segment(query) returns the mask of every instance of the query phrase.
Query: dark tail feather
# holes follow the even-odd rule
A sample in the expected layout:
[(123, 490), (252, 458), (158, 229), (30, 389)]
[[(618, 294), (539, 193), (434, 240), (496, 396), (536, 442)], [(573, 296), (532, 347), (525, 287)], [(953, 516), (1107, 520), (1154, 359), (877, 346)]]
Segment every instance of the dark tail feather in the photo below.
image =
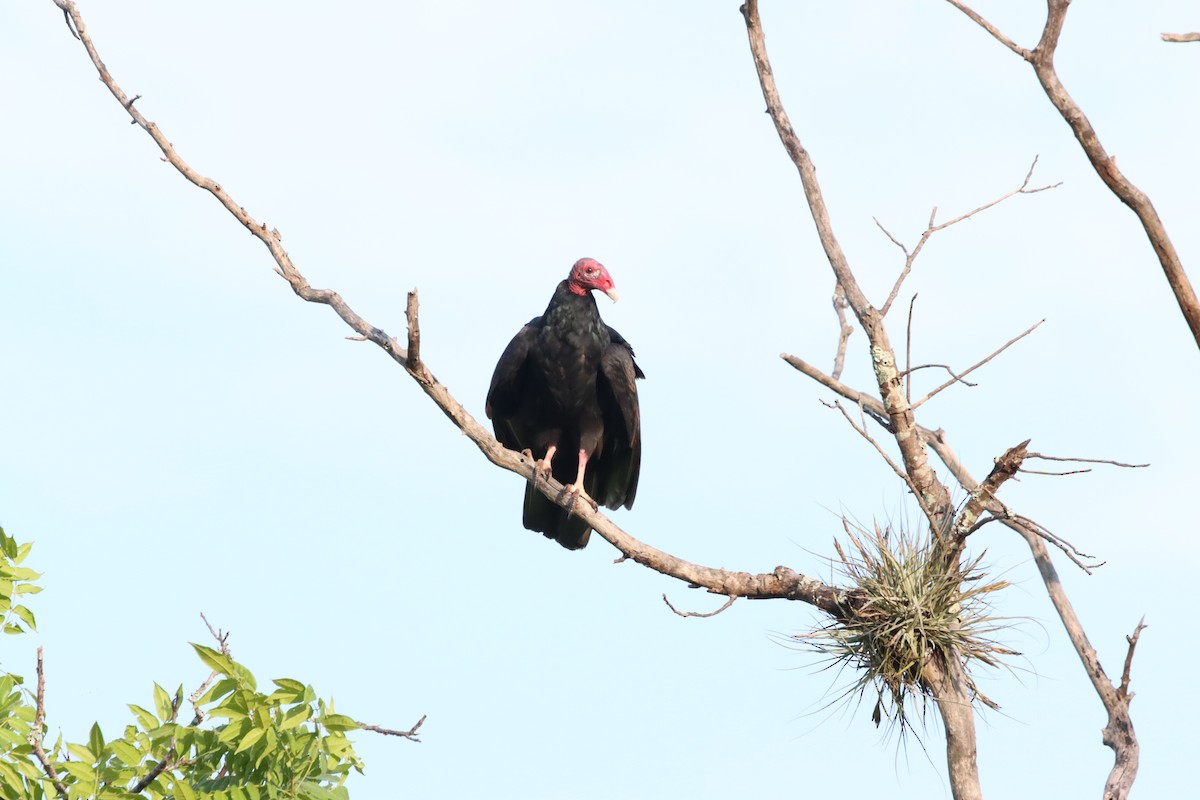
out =
[(573, 550), (580, 549), (586, 546), (592, 529), (578, 516), (568, 515), (567, 511), (544, 496), (540, 491), (530, 485), (526, 487), (523, 516), (523, 524), (526, 529), (543, 533), (548, 538), (554, 539), (565, 548)]

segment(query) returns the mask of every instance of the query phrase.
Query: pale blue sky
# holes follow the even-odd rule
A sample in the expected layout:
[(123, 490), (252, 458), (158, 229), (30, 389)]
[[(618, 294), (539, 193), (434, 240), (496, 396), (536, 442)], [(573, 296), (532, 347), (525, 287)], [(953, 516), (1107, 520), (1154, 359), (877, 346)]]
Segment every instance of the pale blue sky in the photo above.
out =
[[(748, 792), (948, 797), (938, 732), (900, 754), (869, 723), (869, 709), (822, 711), (833, 679), (770, 635), (802, 631), (818, 617), (800, 603), (742, 601), (714, 620), (678, 619), (660, 601), (707, 611), (721, 602), (627, 562), (601, 540), (574, 554), (520, 528), (521, 479), (489, 466), (405, 375), (371, 345), (351, 342), (332, 312), (296, 300), (259, 244), (207, 195), (183, 182), (107, 93), (50, 0), (0, 4), (0, 64), (7, 111), (0, 135), (0, 524), (34, 548), (46, 591), (35, 599), (41, 634), (0, 643), (4, 667), (32, 675), (35, 643), (46, 646), (50, 721), (78, 741), (94, 719), (115, 734), (155, 682), (193, 687), (205, 674), (186, 643), (206, 639), (199, 613), (232, 632), (232, 651), (261, 678), (299, 677), (358, 719), (403, 728), (428, 713), (422, 745), (359, 735), (369, 772), (351, 780), (352, 797), (713, 798)], [(764, 572), (779, 564), (826, 577), (840, 509), (863, 519), (912, 516), (895, 475), (823, 400), (831, 396), (778, 359), (782, 350), (829, 368), (836, 334), (831, 284), (797, 180), (764, 111), (736, 2), (367, 3), (337, 11), (328, 3), (115, 1), (80, 5), (110, 70), (192, 164), (274, 228), (312, 285), (337, 289), (365, 319), (400, 334), (405, 290), (421, 288), (424, 358), (477, 418), (495, 358), (580, 255), (606, 263), (623, 297), (601, 313), (633, 343), (648, 378), (641, 386), (646, 454), (636, 508), (614, 516), (633, 535), (697, 563)], [(918, 291), (914, 359), (967, 366), (1042, 317), (1044, 328), (975, 375), (979, 387), (949, 391), (919, 409), (919, 422), (943, 429), (974, 475), (1023, 438), (1043, 453), (1153, 462), (1154, 468), (1010, 483), (1003, 499), (1109, 564), (1088, 578), (1063, 561), (1059, 569), (1110, 674), (1119, 674), (1127, 632), (1148, 616), (1134, 672), (1134, 719), (1143, 747), (1138, 796), (1168, 796), (1193, 783), (1192, 683), (1194, 582), (1183, 576), (1200, 555), (1188, 500), (1195, 492), (1199, 357), (1134, 216), (1106, 192), (1025, 65), (945, 3), (775, 3), (762, 8), (777, 79), (795, 125), (817, 165), (837, 231), (867, 292), (880, 303), (903, 262), (870, 218), (913, 244), (935, 204), (946, 219), (1016, 187), (1037, 154), (1036, 183), (1063, 187), (1011, 202), (937, 236), (919, 259), (902, 299)], [(1058, 57), (1062, 77), (1128, 175), (1151, 195), (1187, 265), (1197, 260), (1200, 45), (1160, 43), (1159, 33), (1197, 28), (1194, 3), (1088, 3), (1073, 6)], [(994, 797), (1098, 797), (1112, 757), (1099, 740), (1104, 717), (1019, 540), (988, 527), (973, 542), (1013, 584), (999, 611), (1031, 618), (1011, 634), (1018, 674), (980, 677), (1003, 710), (979, 716), (984, 790)], [(1024, 45), (1034, 45), (1044, 4), (1029, 0), (976, 6)], [(871, 386), (861, 331), (851, 341), (846, 381)]]

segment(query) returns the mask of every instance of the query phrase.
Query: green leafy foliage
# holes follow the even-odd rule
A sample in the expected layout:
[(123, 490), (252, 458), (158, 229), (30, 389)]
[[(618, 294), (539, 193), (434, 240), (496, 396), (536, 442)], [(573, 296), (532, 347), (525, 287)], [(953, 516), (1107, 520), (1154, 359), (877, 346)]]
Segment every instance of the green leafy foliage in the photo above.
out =
[(16, 603), (15, 599), (23, 595), (39, 593), (42, 589), (31, 582), (41, 577), (39, 573), (21, 565), (31, 549), (31, 543), (19, 544), (0, 528), (0, 628), (4, 633), (17, 634), (36, 629), (35, 615), (26, 606)]
[[(319, 698), (311, 686), (291, 678), (274, 679), (271, 693), (260, 692), (253, 674), (223, 649), (192, 644), (200, 660), (211, 673), (188, 699), (180, 685), (172, 692), (155, 683), (145, 705), (129, 704), (132, 719), (118, 736), (107, 738), (98, 723), (92, 726), (83, 742), (42, 744), (43, 730), (36, 729), (36, 695), (24, 686), (23, 678), (0, 670), (0, 800), (37, 800), (65, 796), (68, 800), (146, 798), (150, 800), (349, 800), (345, 782), (350, 772), (363, 770), (346, 733), (363, 727)], [(20, 565), (31, 545), (17, 543), (0, 528), (0, 618), (5, 632), (17, 634), (36, 629), (33, 613), (13, 599), (40, 590), (30, 582), (40, 575)], [(41, 747), (58, 780), (51, 779), (36, 750)]]

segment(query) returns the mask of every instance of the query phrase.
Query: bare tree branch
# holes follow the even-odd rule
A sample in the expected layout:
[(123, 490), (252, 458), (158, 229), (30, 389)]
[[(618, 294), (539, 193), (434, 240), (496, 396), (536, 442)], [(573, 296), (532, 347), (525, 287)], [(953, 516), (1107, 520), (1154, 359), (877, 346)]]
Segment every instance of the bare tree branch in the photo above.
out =
[(418, 743), (421, 741), (418, 737), (418, 731), (426, 720), (428, 715), (423, 715), (417, 723), (407, 731), (399, 731), (355, 721), (361, 729), (376, 732), (384, 735), (402, 737)]
[(929, 522), (936, 529), (943, 529), (953, 517), (953, 509), (947, 488), (938, 481), (916, 432), (915, 421), (900, 378), (894, 349), (891, 344), (880, 311), (871, 306), (852, 272), (847, 259), (836, 237), (811, 157), (800, 141), (783, 106), (769, 61), (757, 0), (749, 0), (741, 8), (746, 24), (750, 48), (767, 108), (783, 146), (798, 171), (811, 214), (826, 256), (851, 308), (868, 338), (874, 370), (885, 410), (904, 463), (905, 471), (915, 484), (922, 506), (934, 513)]
[(906, 333), (905, 371), (900, 375), (904, 380), (906, 401), (911, 404), (911, 386), (912, 382), (910, 376), (913, 369), (911, 365), (912, 341), (912, 326), (915, 304), (918, 294), (914, 293), (910, 300), (909, 310), (907, 318)]
[(1124, 468), (1146, 468), (1152, 465), (1148, 463), (1140, 464), (1135, 464), (1125, 463), (1107, 459), (1100, 459), (1069, 457), (1061, 457), (1049, 456), (1038, 453), (1029, 453), (1027, 458), (1034, 458), (1051, 461), (1084, 463), (1107, 464)]
[[(1103, 742), (1113, 749), (1115, 758), (1107, 783), (1104, 798), (1114, 800), (1126, 798), (1137, 772), (1139, 749), (1129, 712), (1129, 698), (1122, 698), (1107, 676), (1066, 593), (1043, 539), (1044, 528), (1029, 520), (1012, 514), (997, 501), (989, 511), (997, 515), (1005, 525), (1022, 536), (1030, 548), (1049, 597), (1058, 614), (1091, 682), (1110, 718), (1103, 734)], [(961, 485), (972, 492), (979, 486), (946, 443), (943, 436), (927, 440)]]
[(997, 493), (1002, 484), (1016, 475), (1027, 455), (1027, 446), (1031, 440), (1027, 440), (1009, 449), (996, 460), (993, 469), (981, 484), (971, 491), (971, 496), (956, 520), (953, 530), (954, 538), (954, 546), (960, 549), (980, 516), (985, 510), (995, 506)]
[(959, 374), (954, 376), (951, 380), (947, 381), (936, 388), (919, 400), (912, 404), (912, 408), (915, 409), (948, 387), (960, 381), (967, 375), (986, 364), (1018, 341), (1031, 333), (1046, 321), (1043, 319), (1038, 322), (1017, 336), (1011, 339), (991, 354)]
[(972, 9), (957, 0), (947, 0), (953, 5), (969, 17), (1000, 42), (1026, 61), (1032, 61), (1032, 52), (1018, 45), (1006, 36), (997, 28)]
[[(960, 659), (952, 658), (943, 663), (936, 659), (927, 660), (923, 668), (923, 679), (937, 700), (938, 711), (943, 720), (946, 739), (947, 763), (952, 793), (955, 800), (982, 800), (983, 796), (979, 781), (976, 758), (977, 746), (971, 699), (975, 694)], [(960, 698), (956, 703), (952, 698)]]
[(155, 780), (165, 771), (169, 768), (173, 768), (174, 760), (174, 745), (172, 744), (166, 757), (159, 761), (145, 776), (132, 786), (129, 790), (132, 795), (136, 795), (140, 793)]
[(1123, 668), (1122, 676), (1118, 690), (1120, 696), (1131, 699), (1133, 695), (1129, 691), (1129, 687), (1131, 679), (1131, 669), (1134, 652), (1142, 632), (1147, 626), (1144, 621), (1144, 615), (1136, 627), (1132, 635), (1126, 637), (1128, 648)]
[(959, 382), (968, 387), (975, 388), (978, 384), (965, 380), (959, 375), (948, 365), (939, 363), (937, 364), (925, 364), (905, 369), (901, 374), (902, 377), (906, 377), (917, 371), (922, 369), (937, 368), (943, 369), (952, 376), (954, 382)]
[(1017, 195), (1038, 193), (1060, 187), (1061, 182), (1032, 189), (1028, 188), (1038, 160), (1036, 155), (1021, 185), (1005, 194), (970, 211), (943, 223), (935, 224), (938, 207), (933, 208), (926, 228), (911, 252), (886, 229), (877, 219), (873, 218), (877, 226), (888, 238), (902, 250), (906, 257), (904, 266), (880, 312), (885, 316), (896, 298), (904, 281), (911, 271), (913, 264), (923, 248), (933, 234), (964, 221)]
[(848, 307), (845, 292), (840, 283), (836, 284), (832, 303), (839, 322), (839, 337), (835, 357), (834, 368), (832, 374), (835, 379), (841, 376), (844, 365), (847, 343), (854, 330), (852, 326), (848, 324), (845, 312)]
[(45, 688), (43, 658), (43, 649), (40, 645), (37, 650), (36, 672), (37, 676), (35, 719), (28, 738), (35, 756), (60, 797), (68, 798), (68, 789), (60, 778), (53, 764), (48, 757), (43, 747), (43, 742), (45, 723)]
[(1072, 543), (1047, 529), (1044, 525), (1022, 515), (1012, 513), (1006, 509), (1005, 524), (1020, 526), (1024, 532), (1035, 535), (1058, 548), (1070, 560), (1078, 567), (1087, 574), (1093, 574), (1095, 570), (1105, 565), (1108, 562), (1085, 563), (1085, 559), (1094, 561), (1094, 557), (1081, 551)]
[(1142, 225), (1158, 258), (1175, 298), (1196, 342), (1200, 347), (1200, 303), (1167, 231), (1149, 198), (1118, 169), (1116, 159), (1107, 153), (1090, 121), (1059, 79), (1054, 64), (1054, 56), (1071, 0), (1047, 0), (1047, 17), (1039, 43), (1032, 51), (1019, 47), (979, 15), (959, 0), (947, 1), (1032, 65), (1038, 80), (1051, 102), (1069, 126), (1097, 174), (1110, 190), (1135, 213)]
[(679, 616), (686, 617), (711, 618), (721, 613), (729, 608), (738, 597), (732, 596), (719, 608), (711, 612), (682, 612), (676, 609), (669, 601), (665, 592), (661, 597), (670, 610)]
[(1173, 42), (1177, 43), (1184, 42), (1195, 42), (1200, 41), (1200, 32), (1194, 32), (1190, 33), (1163, 33), (1161, 38), (1165, 42)]
[[(312, 289), (280, 244), (281, 234), (252, 218), (216, 181), (202, 176), (184, 161), (155, 123), (149, 121), (134, 107), (101, 60), (78, 9), (73, 0), (53, 0), (70, 16), (103, 83), (137, 124), (153, 138), (167, 160), (191, 183), (211, 193), (233, 216), (267, 247), (277, 265), (276, 269), (301, 299), (330, 306), (359, 336), (377, 345), (407, 372), (442, 411), (492, 463), (529, 479), (534, 468), (533, 459), (505, 448), (465, 410), (445, 386), (438, 381), (421, 358), (417, 292), (408, 295), (408, 348), (402, 347), (396, 339), (363, 319), (334, 291)], [(768, 573), (757, 574), (705, 567), (681, 559), (638, 541), (588, 504), (576, 504), (573, 512), (628, 558), (663, 574), (721, 595), (760, 598), (782, 598), (807, 602), (833, 615), (849, 614), (854, 604), (853, 592), (833, 587), (780, 565)], [(567, 508), (569, 498), (562, 484), (552, 479), (538, 481), (538, 488), (553, 501)]]
[[(922, 497), (909, 475), (895, 463), (881, 446), (866, 430), (865, 421), (862, 427), (854, 422), (839, 401), (829, 404), (822, 401), (824, 405), (834, 408), (840, 411), (852, 428), (871, 444), (896, 475), (906, 484), (928, 518), (933, 519), (932, 511), (925, 507)], [(864, 403), (859, 403), (860, 413), (866, 415)]]

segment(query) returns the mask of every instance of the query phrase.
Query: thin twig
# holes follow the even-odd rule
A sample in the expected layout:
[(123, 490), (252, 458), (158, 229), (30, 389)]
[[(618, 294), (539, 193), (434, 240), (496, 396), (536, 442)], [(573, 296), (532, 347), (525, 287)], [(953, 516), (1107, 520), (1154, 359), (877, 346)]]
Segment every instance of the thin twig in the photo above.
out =
[(834, 368), (832, 374), (836, 380), (841, 375), (844, 365), (847, 343), (854, 330), (847, 322), (845, 311), (849, 307), (845, 292), (840, 283), (836, 283), (832, 304), (839, 322), (839, 337), (835, 357)]
[(938, 232), (958, 223), (964, 221), (1017, 195), (1026, 194), (1033, 194), (1058, 188), (1062, 185), (1062, 181), (1031, 189), (1029, 185), (1040, 156), (1035, 156), (1027, 173), (1019, 187), (991, 201), (946, 222), (933, 225), (931, 217), (931, 232)]
[(1194, 32), (1190, 33), (1163, 33), (1161, 38), (1165, 42), (1172, 42), (1176, 43), (1189, 42), (1195, 42), (1200, 41), (1200, 32)]
[(1128, 691), (1131, 679), (1131, 669), (1134, 652), (1141, 634), (1146, 627), (1144, 615), (1137, 625), (1132, 635), (1126, 636), (1128, 647), (1118, 691), (1121, 697), (1131, 700), (1134, 694)]
[(937, 206), (932, 209), (927, 226), (911, 252), (874, 217), (875, 223), (886, 236), (905, 253), (905, 264), (880, 311), (881, 316), (885, 316), (898, 295), (904, 281), (910, 273), (916, 259), (926, 244), (934, 234), (983, 212), (1016, 195), (1037, 193), (1060, 187), (1062, 182), (1031, 189), (1029, 185), (1038, 160), (1036, 155), (1022, 182), (1018, 187), (995, 199), (943, 223), (936, 223)]
[(917, 366), (906, 370), (900, 375), (905, 376), (922, 369), (935, 368), (939, 368), (943, 369), (951, 375), (954, 381), (960, 382), (969, 387), (976, 387), (977, 384), (966, 380), (954, 372), (952, 368), (948, 365), (931, 363)]
[(362, 729), (390, 736), (394, 736), (406, 738), (412, 741), (420, 743), (418, 736), (418, 731), (426, 720), (428, 715), (423, 715), (418, 722), (407, 731), (399, 731), (385, 728), (356, 721), (356, 724)]
[(976, 12), (962, 3), (958, 0), (947, 0), (953, 5), (974, 21), (995, 38), (1019, 56), (1028, 61), (1032, 59), (1032, 52), (1018, 45), (1006, 36), (997, 28)]
[[(839, 410), (851, 427), (870, 443), (898, 477), (905, 482), (935, 530), (939, 529), (935, 517), (925, 503), (920, 493), (909, 475), (895, 463), (881, 446), (866, 430), (865, 425), (860, 426), (854, 422), (846, 410), (838, 400), (831, 404), (821, 401), (823, 405)], [(864, 404), (859, 403), (860, 414), (865, 416), (866, 410)]]
[(933, 390), (919, 400), (912, 404), (912, 409), (914, 410), (939, 393), (950, 386), (962, 380), (962, 378), (989, 362), (1018, 341), (1030, 334), (1044, 323), (1044, 318), (1017, 336), (1011, 339), (991, 354)]
[(1088, 468), (1064, 471), (1051, 471), (1035, 470), (1022, 468), (1019, 473), (1026, 474), (1040, 475), (1047, 476), (1065, 476), (1077, 474), (1084, 474), (1092, 472), (1092, 469)]
[(53, 764), (47, 756), (43, 747), (43, 742), (45, 722), (45, 687), (43, 661), (43, 649), (40, 645), (37, 649), (36, 670), (37, 674), (36, 703), (35, 719), (28, 738), (30, 744), (36, 757), (59, 796), (64, 798), (68, 797), (68, 789), (61, 780)]
[[(1093, 574), (1095, 570), (1106, 565), (1106, 561), (1094, 562), (1094, 556), (1081, 552), (1072, 543), (1053, 533), (1039, 523), (1020, 515), (1010, 514), (1010, 518), (1003, 520), (1007, 523), (1013, 523), (1023, 531), (1035, 535), (1058, 548), (1070, 560), (1078, 567), (1087, 574)], [(1093, 560), (1093, 563), (1085, 563), (1084, 559)]]
[(915, 292), (910, 300), (909, 312), (907, 317), (906, 334), (906, 345), (905, 368), (900, 377), (905, 380), (905, 396), (907, 401), (911, 404), (911, 380), (910, 376), (912, 371), (911, 364), (912, 338), (912, 324), (914, 313), (915, 301), (918, 295)]
[(676, 614), (682, 617), (688, 617), (709, 618), (721, 613), (730, 607), (738, 597), (736, 596), (730, 596), (727, 602), (715, 611), (709, 612), (682, 612), (676, 609), (669, 601), (665, 593), (661, 596), (665, 604)]
[(1051, 461), (1106, 464), (1124, 468), (1146, 468), (1152, 465), (1148, 463), (1142, 464), (1135, 464), (1125, 463), (1107, 459), (1078, 458), (1074, 457), (1059, 457), (1049, 456), (1038, 453), (1030, 453), (1028, 457)]

